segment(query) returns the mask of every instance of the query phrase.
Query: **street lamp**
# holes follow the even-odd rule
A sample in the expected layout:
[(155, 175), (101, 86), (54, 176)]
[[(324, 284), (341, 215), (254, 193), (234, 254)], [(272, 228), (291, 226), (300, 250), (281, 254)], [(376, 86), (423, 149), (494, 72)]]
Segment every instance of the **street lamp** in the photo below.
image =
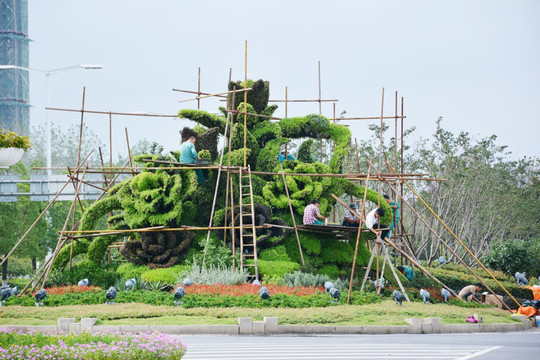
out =
[[(50, 102), (49, 79), (51, 75), (62, 72), (77, 69), (102, 69), (104, 65), (98, 64), (80, 64), (82, 65), (77, 65), (66, 67), (50, 70), (43, 70), (32, 68), (21, 67), (16, 65), (0, 65), (0, 70), (7, 70), (16, 69), (30, 71), (35, 71), (43, 73), (46, 75), (47, 106), (49, 108)], [(51, 130), (50, 111), (47, 111), (47, 159), (46, 157), (47, 165), (47, 171), (48, 179), (50, 180), (52, 172), (52, 155), (51, 134)]]

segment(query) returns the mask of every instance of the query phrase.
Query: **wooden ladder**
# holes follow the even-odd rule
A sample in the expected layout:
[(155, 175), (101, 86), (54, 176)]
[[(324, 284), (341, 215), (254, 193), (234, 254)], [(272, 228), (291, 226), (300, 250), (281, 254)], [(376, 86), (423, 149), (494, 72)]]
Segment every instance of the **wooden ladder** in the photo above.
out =
[[(250, 166), (248, 164), (247, 171), (247, 175), (243, 175), (242, 168), (239, 169), (239, 208), (240, 230), (240, 248), (241, 254), (240, 259), (241, 265), (241, 269), (254, 267), (254, 275), (250, 275), (251, 280), (259, 280), (258, 262), (256, 242), (255, 215), (253, 199), (253, 194), (251, 174)], [(245, 197), (249, 197), (249, 212), (245, 213), (243, 208), (244, 204), (243, 201)], [(251, 225), (244, 226), (244, 217), (251, 217)], [(243, 186), (243, 180), (248, 179), (248, 184)], [(252, 264), (247, 262), (248, 259), (253, 259), (254, 263)]]

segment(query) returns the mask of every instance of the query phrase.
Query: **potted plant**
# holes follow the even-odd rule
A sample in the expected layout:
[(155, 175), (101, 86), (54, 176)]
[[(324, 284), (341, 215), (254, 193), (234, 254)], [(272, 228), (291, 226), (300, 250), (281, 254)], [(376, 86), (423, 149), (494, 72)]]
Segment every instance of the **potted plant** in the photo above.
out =
[(22, 157), (25, 151), (31, 147), (31, 143), (28, 136), (21, 136), (13, 132), (7, 131), (0, 131), (0, 168), (7, 168), (12, 165), (18, 162)]

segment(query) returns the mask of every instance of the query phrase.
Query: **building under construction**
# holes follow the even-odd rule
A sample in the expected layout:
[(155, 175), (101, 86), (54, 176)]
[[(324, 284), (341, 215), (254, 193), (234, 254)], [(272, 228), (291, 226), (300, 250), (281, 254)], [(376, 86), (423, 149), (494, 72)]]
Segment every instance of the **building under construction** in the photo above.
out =
[(19, 69), (29, 67), (29, 48), (28, 27), (28, 0), (0, 0), (0, 65), (12, 65), (21, 68), (4, 69), (0, 71), (0, 129), (4, 129), (25, 135), (29, 135), (29, 75), (28, 70)]

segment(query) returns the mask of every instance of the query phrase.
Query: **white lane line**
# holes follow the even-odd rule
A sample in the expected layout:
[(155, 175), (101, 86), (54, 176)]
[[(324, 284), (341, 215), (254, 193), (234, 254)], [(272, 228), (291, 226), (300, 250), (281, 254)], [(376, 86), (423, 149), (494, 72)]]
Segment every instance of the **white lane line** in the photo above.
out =
[(455, 359), (458, 360), (466, 360), (471, 359), (489, 352), (502, 348), (502, 346), (495, 346), (490, 348), (482, 350), (472, 354), (459, 358)]

